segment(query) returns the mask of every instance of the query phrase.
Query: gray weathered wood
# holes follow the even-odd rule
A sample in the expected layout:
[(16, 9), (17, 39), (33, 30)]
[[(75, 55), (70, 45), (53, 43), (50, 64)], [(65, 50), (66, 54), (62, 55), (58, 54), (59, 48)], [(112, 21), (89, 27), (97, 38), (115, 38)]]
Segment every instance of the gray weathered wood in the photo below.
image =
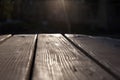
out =
[(14, 35), (14, 36), (7, 40), (3, 43), (0, 46), (0, 80), (28, 80), (29, 74), (31, 63), (32, 58), (33, 54), (34, 45), (36, 37), (35, 35)]
[(5, 40), (11, 36), (11, 34), (6, 35), (8, 34), (4, 35), (0, 35), (0, 42), (4, 41)]
[(99, 37), (95, 36), (97, 37), (82, 35), (70, 35), (66, 34), (66, 36), (70, 39), (77, 45), (78, 45), (86, 51), (93, 57), (98, 60), (98, 61), (104, 65), (113, 72), (120, 77), (120, 57), (119, 59), (120, 55), (120, 40), (118, 39), (114, 39), (107, 37)]
[(83, 54), (77, 49), (68, 42), (62, 35), (58, 34), (40, 34), (38, 37), (37, 51), (36, 54), (34, 69), (33, 76), (32, 80), (114, 80), (114, 78), (106, 72), (96, 64), (90, 59)]

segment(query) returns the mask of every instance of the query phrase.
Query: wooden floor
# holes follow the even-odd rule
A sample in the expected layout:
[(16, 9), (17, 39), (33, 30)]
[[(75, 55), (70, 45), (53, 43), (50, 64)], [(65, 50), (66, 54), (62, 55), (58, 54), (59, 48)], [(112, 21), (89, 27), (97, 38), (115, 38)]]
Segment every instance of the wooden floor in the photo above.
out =
[(107, 37), (99, 37), (76, 34), (64, 34), (66, 35), (58, 34), (19, 34), (17, 35), (0, 35), (0, 80), (120, 80), (120, 40), (118, 39), (114, 39)]

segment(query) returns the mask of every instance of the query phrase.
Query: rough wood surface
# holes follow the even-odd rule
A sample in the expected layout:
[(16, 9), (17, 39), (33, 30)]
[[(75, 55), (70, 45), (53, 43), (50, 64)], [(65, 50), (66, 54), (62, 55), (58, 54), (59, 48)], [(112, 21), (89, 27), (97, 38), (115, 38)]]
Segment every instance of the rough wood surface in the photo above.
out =
[(32, 56), (33, 55), (33, 51), (35, 39), (36, 36), (34, 35), (16, 35), (7, 40), (3, 43), (0, 46), (0, 80), (27, 80), (29, 76), (28, 76), (29, 74)]
[(83, 54), (77, 49), (70, 44), (62, 35), (58, 34), (40, 34), (38, 37), (38, 41), (36, 55), (34, 67), (33, 78), (31, 79), (36, 80), (114, 80), (114, 78), (106, 72), (100, 67), (96, 64), (90, 59)]
[(95, 36), (97, 37), (82, 35), (72, 35), (72, 34), (70, 35), (66, 34), (67, 38), (68, 36), (70, 40), (72, 40), (75, 44), (79, 46), (89, 53), (89, 54), (100, 62), (113, 72), (120, 77), (120, 57), (119, 59), (120, 55), (120, 40), (118, 39), (114, 39), (107, 37), (99, 37)]

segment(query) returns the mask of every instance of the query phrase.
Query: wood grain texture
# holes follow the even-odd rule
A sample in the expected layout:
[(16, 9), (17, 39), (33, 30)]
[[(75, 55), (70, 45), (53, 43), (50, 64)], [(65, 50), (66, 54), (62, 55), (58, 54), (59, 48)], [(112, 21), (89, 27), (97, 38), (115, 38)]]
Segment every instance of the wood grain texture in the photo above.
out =
[(36, 55), (34, 69), (33, 76), (32, 80), (115, 80), (114, 78), (102, 69), (96, 64), (83, 54), (77, 49), (70, 44), (62, 35), (58, 34), (40, 34), (38, 37), (38, 41)]
[(0, 35), (0, 42), (1, 42), (12, 36), (11, 34), (8, 34), (4, 35)]
[(120, 55), (120, 40), (118, 39), (114, 39), (107, 37), (99, 37), (95, 36), (97, 37), (82, 35), (70, 35), (66, 34), (67, 37), (71, 40), (77, 45), (84, 49), (86, 51), (93, 57), (109, 69), (114, 73), (120, 77), (120, 57), (119, 59)]
[(29, 76), (27, 75), (29, 75), (29, 71), (31, 63), (31, 61), (33, 53), (34, 45), (36, 36), (34, 35), (14, 35), (14, 36), (7, 40), (3, 43), (0, 46), (0, 80), (27, 80)]

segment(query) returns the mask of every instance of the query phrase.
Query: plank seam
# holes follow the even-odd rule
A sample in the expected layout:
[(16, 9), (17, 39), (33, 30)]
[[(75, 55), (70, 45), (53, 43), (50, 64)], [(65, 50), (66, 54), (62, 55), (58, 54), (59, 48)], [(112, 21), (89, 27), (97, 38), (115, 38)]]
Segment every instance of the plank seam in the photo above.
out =
[(109, 74), (117, 80), (120, 80), (120, 79), (119, 75), (118, 75), (112, 71), (112, 70), (105, 66), (103, 65), (105, 64), (103, 64), (98, 60), (93, 57), (87, 52), (82, 48), (76, 44), (71, 40), (64, 34), (62, 34), (65, 38), (66, 40), (67, 38), (68, 42), (70, 42), (73, 46), (79, 50), (85, 55), (99, 66)]
[(36, 37), (34, 42), (35, 42), (34, 46), (33, 53), (30, 66), (28, 77), (28, 80), (32, 80), (34, 67), (35, 59), (37, 46), (38, 38), (38, 34), (36, 34)]

